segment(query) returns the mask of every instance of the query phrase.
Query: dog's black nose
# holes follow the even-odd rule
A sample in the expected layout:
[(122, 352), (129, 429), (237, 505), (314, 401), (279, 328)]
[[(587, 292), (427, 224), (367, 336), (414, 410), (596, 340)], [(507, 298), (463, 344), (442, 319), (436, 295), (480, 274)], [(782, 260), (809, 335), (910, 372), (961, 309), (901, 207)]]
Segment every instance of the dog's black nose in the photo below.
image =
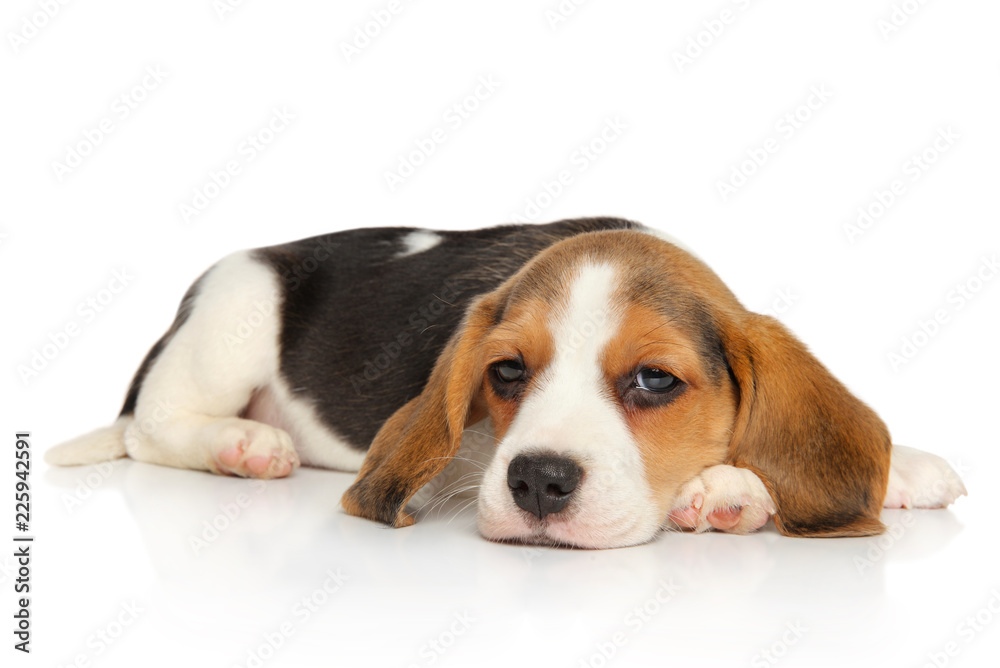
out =
[(571, 459), (552, 454), (534, 454), (532, 455), (519, 455), (512, 460), (508, 469), (508, 484), (515, 503), (540, 519), (551, 513), (557, 513), (562, 510), (578, 485), (583, 471), (578, 464)]

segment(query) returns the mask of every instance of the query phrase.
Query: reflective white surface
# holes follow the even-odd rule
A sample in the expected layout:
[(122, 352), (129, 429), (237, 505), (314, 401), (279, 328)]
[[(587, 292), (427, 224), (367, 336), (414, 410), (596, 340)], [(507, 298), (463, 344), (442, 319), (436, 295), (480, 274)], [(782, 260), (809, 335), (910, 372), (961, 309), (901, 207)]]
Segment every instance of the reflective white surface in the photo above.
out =
[[(37, 660), (68, 665), (79, 655), (101, 665), (254, 665), (254, 654), (270, 666), (349, 665), (603, 665), (601, 653), (614, 654), (615, 665), (771, 665), (765, 652), (785, 666), (918, 665), (953, 639), (961, 650), (961, 665), (978, 666), (995, 654), (998, 624), (962, 631), (963, 618), (991, 604), (1000, 617), (996, 540), (976, 512), (994, 492), (968, 479), (976, 503), (964, 498), (953, 511), (885, 511), (891, 534), (879, 538), (818, 540), (783, 538), (770, 525), (754, 536), (666, 533), (648, 545), (608, 551), (553, 549), (491, 543), (476, 535), (473, 511), (456, 502), (398, 531), (343, 514), (337, 502), (353, 475), (302, 468), (289, 479), (262, 483), (118, 460), (113, 467), (47, 470), (41, 480), (37, 552)], [(116, 622), (127, 624), (118, 638)]]

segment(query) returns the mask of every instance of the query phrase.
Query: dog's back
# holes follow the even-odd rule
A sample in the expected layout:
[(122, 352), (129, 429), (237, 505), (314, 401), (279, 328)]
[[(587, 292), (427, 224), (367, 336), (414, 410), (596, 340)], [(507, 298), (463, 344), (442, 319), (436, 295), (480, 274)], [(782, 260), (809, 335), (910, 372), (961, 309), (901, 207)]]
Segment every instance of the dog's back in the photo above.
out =
[[(169, 330), (154, 345), (135, 373), (117, 422), (49, 450), (47, 461), (63, 465), (85, 464), (126, 456), (176, 466), (266, 477), (286, 474), (299, 463), (356, 471), (377, 430), (390, 415), (421, 391), (438, 356), (474, 298), (495, 289), (540, 251), (563, 239), (590, 231), (641, 228), (636, 222), (613, 218), (588, 218), (537, 225), (510, 225), (470, 231), (447, 232), (398, 227), (350, 230), (233, 254), (213, 266), (190, 287)], [(292, 432), (299, 453), (280, 435), (245, 424), (257, 421)], [(207, 420), (231, 419), (223, 433), (206, 434)], [(220, 440), (233, 442), (214, 455), (206, 455), (202, 446)], [(276, 453), (265, 466), (268, 451)]]

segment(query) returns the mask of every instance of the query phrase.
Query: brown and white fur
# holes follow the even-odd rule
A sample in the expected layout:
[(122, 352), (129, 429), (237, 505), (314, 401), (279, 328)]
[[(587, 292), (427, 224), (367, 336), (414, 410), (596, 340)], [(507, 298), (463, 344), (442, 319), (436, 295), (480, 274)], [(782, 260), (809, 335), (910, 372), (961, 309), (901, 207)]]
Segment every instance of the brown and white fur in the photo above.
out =
[[(235, 254), (216, 265), (188, 292), (174, 325), (141, 365), (117, 423), (49, 451), (49, 462), (71, 465), (126, 455), (145, 462), (252, 477), (285, 477), (300, 465), (361, 471), (341, 501), (346, 512), (398, 527), (414, 523), (406, 505), (457, 455), (466, 429), (485, 420), (497, 438), (478, 486), (478, 529), (488, 539), (597, 548), (625, 546), (650, 541), (663, 527), (750, 533), (772, 519), (782, 535), (857, 536), (881, 533), (881, 507), (944, 507), (966, 492), (959, 478), (941, 458), (893, 444), (879, 417), (845, 388), (776, 319), (748, 312), (716, 275), (694, 256), (639, 225), (610, 218), (460, 233), (399, 230), (371, 242), (359, 235), (325, 247), (337, 262), (300, 274), (301, 284), (291, 287), (286, 270), (307, 257), (310, 241)], [(418, 277), (451, 260), (457, 275), (476, 264), (476, 279), (446, 302), (455, 310), (427, 328), (436, 338), (403, 344), (397, 325), (378, 323), (379, 297), (412, 313), (431, 290)], [(356, 381), (366, 358), (357, 349), (395, 339), (399, 352), (389, 379), (404, 378), (403, 388), (370, 387)], [(333, 278), (340, 262), (367, 252), (369, 272)], [(254, 312), (259, 322), (246, 338), (231, 337)], [(504, 230), (499, 255), (497, 240), (486, 233)], [(445, 238), (462, 252), (438, 248)]]

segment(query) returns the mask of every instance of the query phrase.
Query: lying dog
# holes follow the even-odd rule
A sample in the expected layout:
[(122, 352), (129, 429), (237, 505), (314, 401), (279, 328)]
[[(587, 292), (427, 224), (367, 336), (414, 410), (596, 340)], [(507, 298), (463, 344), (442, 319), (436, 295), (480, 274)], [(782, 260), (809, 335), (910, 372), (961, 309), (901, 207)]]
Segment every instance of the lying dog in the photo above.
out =
[(187, 292), (173, 324), (140, 364), (116, 423), (48, 451), (49, 463), (71, 465), (127, 456), (146, 462), (255, 478), (285, 477), (300, 465), (361, 472), (341, 501), (346, 512), (397, 527), (414, 523), (406, 504), (454, 458), (467, 427), (488, 417), (496, 437), (495, 450), (478, 490), (478, 528), (488, 539), (602, 548), (643, 543), (665, 527), (750, 533), (772, 518), (781, 534), (804, 536), (862, 536), (882, 532), (881, 507), (946, 507), (966, 490), (942, 458), (893, 444), (878, 415), (851, 394), (777, 320), (748, 312), (706, 265), (660, 235), (628, 220), (601, 218), (463, 232), (438, 232), (401, 228), (353, 230), (231, 255), (210, 268)]

